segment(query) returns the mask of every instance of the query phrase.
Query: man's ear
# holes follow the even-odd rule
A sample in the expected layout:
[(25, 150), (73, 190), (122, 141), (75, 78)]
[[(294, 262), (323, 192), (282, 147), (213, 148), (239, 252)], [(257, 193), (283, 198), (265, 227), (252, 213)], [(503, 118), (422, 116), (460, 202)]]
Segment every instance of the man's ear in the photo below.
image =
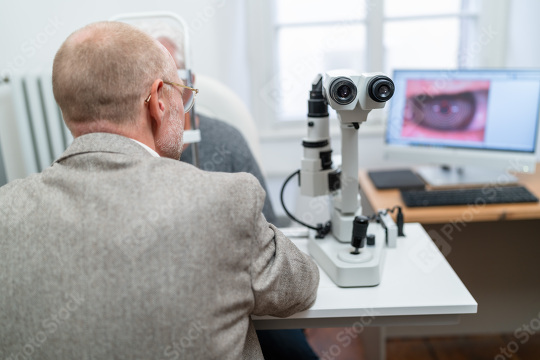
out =
[(152, 84), (150, 96), (144, 101), (148, 107), (149, 111), (149, 121), (151, 121), (151, 127), (154, 134), (155, 135), (161, 126), (162, 122), (165, 112), (165, 105), (163, 101), (163, 80), (157, 79)]
[(191, 76), (191, 84), (194, 85), (195, 83), (196, 77), (194, 73), (192, 71)]

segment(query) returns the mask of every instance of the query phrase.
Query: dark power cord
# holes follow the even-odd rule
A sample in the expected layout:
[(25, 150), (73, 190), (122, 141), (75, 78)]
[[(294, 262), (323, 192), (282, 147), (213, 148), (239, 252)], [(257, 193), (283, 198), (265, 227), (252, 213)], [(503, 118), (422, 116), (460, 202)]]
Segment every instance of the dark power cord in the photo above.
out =
[[(295, 176), (300, 175), (300, 170), (298, 170), (293, 173), (287, 177), (283, 184), (281, 189), (280, 196), (281, 204), (286, 214), (294, 221), (301, 225), (313, 230), (317, 231), (316, 238), (324, 238), (331, 230), (331, 221), (326, 222), (324, 225), (321, 223), (317, 224), (316, 226), (310, 225), (298, 219), (293, 215), (289, 212), (284, 202), (284, 191), (286, 186), (291, 179)], [(377, 220), (381, 215), (385, 215), (389, 213), (393, 213), (397, 210), (398, 211), (396, 219), (397, 219), (396, 224), (398, 228), (398, 236), (404, 236), (403, 229), (404, 224), (404, 220), (402, 211), (401, 207), (396, 205), (394, 207), (379, 211), (375, 214), (368, 216), (369, 221), (373, 221)]]
[(322, 238), (326, 235), (331, 231), (331, 222), (329, 221), (324, 224), (320, 223), (315, 226), (306, 223), (298, 219), (293, 215), (289, 212), (284, 202), (284, 191), (287, 184), (293, 177), (300, 174), (300, 170), (298, 170), (293, 173), (289, 175), (283, 184), (281, 189), (280, 196), (281, 204), (286, 214), (294, 221), (301, 225), (313, 230), (317, 231), (316, 238)]

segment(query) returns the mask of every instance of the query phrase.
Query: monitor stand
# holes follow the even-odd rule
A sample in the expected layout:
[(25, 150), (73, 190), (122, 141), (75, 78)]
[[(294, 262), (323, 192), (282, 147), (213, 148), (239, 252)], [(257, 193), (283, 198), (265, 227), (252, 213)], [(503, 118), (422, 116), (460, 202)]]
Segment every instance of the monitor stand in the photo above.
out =
[(426, 183), (430, 188), (445, 188), (468, 187), (480, 187), (488, 185), (495, 185), (500, 186), (513, 185), (518, 183), (518, 179), (513, 175), (505, 171), (468, 166), (459, 167), (441, 166), (423, 166), (415, 168), (416, 172)]

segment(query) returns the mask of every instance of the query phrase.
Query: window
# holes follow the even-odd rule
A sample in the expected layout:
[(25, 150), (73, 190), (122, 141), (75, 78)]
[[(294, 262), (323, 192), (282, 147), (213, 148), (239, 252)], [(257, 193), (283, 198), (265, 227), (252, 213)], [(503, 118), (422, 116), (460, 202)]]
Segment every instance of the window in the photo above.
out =
[(406, 2), (398, 0), (385, 0), (384, 7), (384, 71), (390, 74), (395, 68), (430, 68), (449, 69), (463, 67), (469, 67), (474, 65), (473, 59), (463, 55), (474, 37), (472, 36), (478, 20), (478, 13), (475, 0), (456, 0), (440, 2), (425, 0), (410, 0)]
[(303, 99), (307, 99), (311, 82), (316, 75), (322, 71), (339, 68), (365, 68), (365, 45), (366, 29), (365, 23), (366, 13), (363, 3), (357, 0), (345, 0), (333, 1), (331, 7), (328, 1), (300, 0), (302, 1), (278, 0), (275, 7), (276, 65), (276, 70), (279, 75), (279, 101), (280, 120), (298, 120), (305, 116), (307, 104)]
[[(382, 71), (389, 75), (397, 68), (452, 68), (482, 66), (482, 53), (491, 46), (486, 46), (480, 51), (474, 51), (480, 32), (485, 31), (480, 20), (482, 9), (494, 4), (482, 4), (482, 0), (447, 0), (443, 2), (428, 0), (335, 0), (331, 2), (320, 0), (278, 0), (267, 3), (266, 9), (259, 9), (259, 15), (271, 13), (269, 21), (252, 20), (252, 28), (266, 29), (255, 35), (263, 35), (262, 39), (272, 45), (265, 48), (259, 45), (253, 48), (260, 53), (255, 55), (265, 67), (264, 71), (257, 70), (253, 84), (260, 92), (254, 94), (254, 110), (264, 129), (289, 128), (306, 118), (307, 98), (311, 82), (317, 73), (332, 69), (349, 68), (362, 72)], [(487, 11), (491, 17), (488, 23), (494, 22), (493, 11)], [(381, 114), (374, 113), (372, 118), (382, 118)], [(506, 0), (498, 0), (499, 4)]]

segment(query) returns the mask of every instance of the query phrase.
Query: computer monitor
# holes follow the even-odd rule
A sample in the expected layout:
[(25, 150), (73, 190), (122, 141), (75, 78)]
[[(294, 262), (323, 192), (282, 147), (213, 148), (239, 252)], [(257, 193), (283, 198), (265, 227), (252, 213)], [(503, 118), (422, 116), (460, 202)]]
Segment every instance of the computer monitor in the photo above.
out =
[(538, 156), (537, 141), (540, 117), (540, 70), (483, 69), (479, 70), (394, 70), (395, 94), (390, 101), (386, 131), (385, 158), (395, 160), (404, 160), (419, 164), (436, 164), (445, 166), (421, 167), (417, 169), (426, 182), (433, 186), (446, 186), (503, 182), (511, 183), (517, 180), (508, 175), (507, 170), (529, 173), (534, 172)]

